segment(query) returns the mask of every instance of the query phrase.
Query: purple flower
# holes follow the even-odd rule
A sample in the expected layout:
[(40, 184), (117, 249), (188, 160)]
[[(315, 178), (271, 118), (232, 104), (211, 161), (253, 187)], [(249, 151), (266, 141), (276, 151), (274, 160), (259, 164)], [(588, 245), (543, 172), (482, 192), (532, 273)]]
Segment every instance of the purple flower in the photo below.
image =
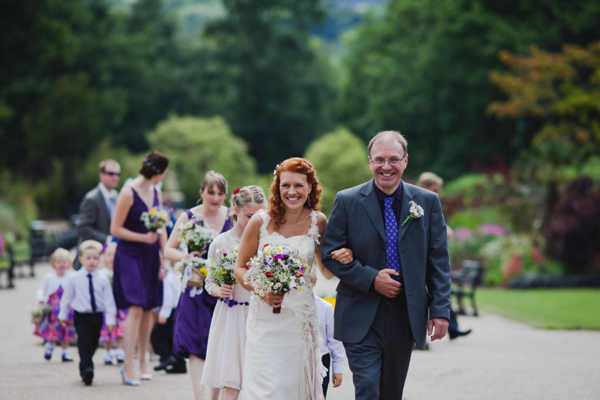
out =
[(479, 232), (486, 234), (495, 235), (499, 236), (504, 235), (505, 231), (505, 227), (498, 225), (484, 224), (479, 227)]
[(460, 240), (469, 239), (473, 237), (473, 232), (472, 230), (467, 228), (458, 227), (454, 230), (454, 234), (456, 238)]

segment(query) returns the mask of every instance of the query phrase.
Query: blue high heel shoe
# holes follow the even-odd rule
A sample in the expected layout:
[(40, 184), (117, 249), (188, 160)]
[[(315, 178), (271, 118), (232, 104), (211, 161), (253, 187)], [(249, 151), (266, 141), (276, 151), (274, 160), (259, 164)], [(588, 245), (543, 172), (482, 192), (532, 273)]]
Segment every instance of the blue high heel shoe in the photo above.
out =
[(129, 380), (125, 379), (124, 367), (121, 367), (120, 371), (122, 378), (123, 384), (130, 386), (140, 386), (140, 381), (137, 379), (133, 379)]

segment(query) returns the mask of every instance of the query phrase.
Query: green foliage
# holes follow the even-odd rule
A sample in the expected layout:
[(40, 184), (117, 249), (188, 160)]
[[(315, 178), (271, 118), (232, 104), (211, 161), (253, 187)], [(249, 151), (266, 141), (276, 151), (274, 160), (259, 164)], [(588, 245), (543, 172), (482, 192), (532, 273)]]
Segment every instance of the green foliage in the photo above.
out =
[(9, 231), (18, 240), (26, 239), (28, 232), (28, 225), (30, 221), (37, 218), (38, 208), (31, 195), (31, 187), (18, 176), (13, 174), (7, 170), (0, 170), (0, 181), (3, 183), (0, 186), (0, 231), (6, 238)]
[(271, 171), (275, 165), (283, 159), (303, 154), (309, 143), (318, 135), (331, 127), (335, 94), (334, 90), (335, 76), (323, 57), (319, 56), (309, 40), (309, 26), (320, 19), (322, 11), (317, 0), (261, 1), (240, 1), (231, 0), (223, 2), (227, 11), (226, 16), (207, 25), (204, 32), (203, 51), (205, 62), (200, 65), (201, 91), (205, 99), (203, 115), (221, 115), (227, 120), (235, 134), (247, 142), (261, 172)]
[(149, 133), (148, 138), (151, 148), (161, 152), (168, 156), (170, 160), (169, 169), (175, 172), (180, 183), (181, 190), (185, 196), (187, 206), (192, 206), (199, 197), (199, 190), (201, 181), (207, 171), (212, 170), (220, 173), (227, 179), (230, 188), (234, 188), (255, 183), (255, 163), (247, 153), (247, 144), (242, 140), (234, 136), (226, 122), (220, 117), (204, 118), (170, 116), (168, 119), (158, 124), (155, 130)]
[(346, 61), (349, 77), (343, 91), (342, 122), (366, 140), (379, 130), (392, 128), (401, 130), (408, 139), (412, 166), (417, 170), (442, 171), (443, 178), (454, 178), (470, 170), (474, 158), (488, 164), (496, 154), (501, 154), (508, 160), (514, 159), (521, 149), (527, 146), (535, 130), (534, 126), (526, 124), (500, 123), (485, 116), (485, 107), (500, 94), (489, 81), (489, 71), (498, 65), (497, 54), (502, 48), (521, 53), (532, 43), (537, 43), (543, 48), (554, 49), (564, 42), (584, 44), (600, 36), (600, 6), (594, 0), (580, 0), (568, 3), (557, 1), (536, 2), (511, 0), (500, 3), (489, 0), (391, 0), (383, 18), (371, 17), (350, 43), (350, 52)]
[(498, 207), (483, 207), (479, 208), (468, 208), (457, 212), (447, 219), (447, 224), (452, 227), (462, 227), (471, 229), (475, 229), (484, 223), (487, 224), (507, 226), (507, 222), (506, 217), (501, 212)]
[(320, 182), (323, 187), (322, 200), (322, 210), (327, 216), (331, 211), (336, 193), (341, 190), (351, 187), (369, 180), (372, 176), (369, 168), (366, 147), (362, 141), (345, 128), (338, 127), (335, 131), (331, 132), (312, 142), (305, 154), (305, 158), (311, 162), (317, 171)]
[(546, 329), (577, 329), (600, 330), (600, 290), (510, 290), (488, 289), (478, 289), (477, 296), (477, 302), (484, 310), (500, 314), (506, 317)]

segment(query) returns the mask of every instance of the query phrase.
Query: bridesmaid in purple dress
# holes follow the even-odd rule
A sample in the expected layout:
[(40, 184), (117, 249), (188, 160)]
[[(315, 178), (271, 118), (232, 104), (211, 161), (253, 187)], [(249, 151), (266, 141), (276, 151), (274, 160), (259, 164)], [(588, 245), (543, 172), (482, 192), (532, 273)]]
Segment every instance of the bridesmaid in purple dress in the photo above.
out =
[(118, 309), (128, 309), (128, 315), (126, 320), (124, 341), (125, 355), (124, 367), (121, 371), (125, 385), (139, 386), (139, 380), (135, 379), (133, 356), (136, 339), (139, 343), (139, 363), (142, 379), (151, 379), (146, 362), (147, 349), (153, 320), (152, 309), (162, 304), (162, 285), (160, 281), (167, 272), (161, 267), (160, 252), (166, 242), (166, 232), (156, 233), (148, 231), (140, 217), (143, 212), (162, 205), (162, 193), (155, 185), (162, 181), (167, 171), (169, 159), (161, 153), (151, 151), (145, 157), (138, 176), (122, 188), (118, 198), (110, 229), (111, 235), (119, 238), (114, 260), (113, 291)]
[[(206, 351), (210, 325), (217, 298), (212, 296), (203, 288), (186, 287), (182, 293), (175, 313), (173, 339), (173, 350), (178, 357), (189, 357), (190, 363), (190, 371), (195, 397), (197, 399), (203, 399), (204, 388), (200, 384)], [(183, 252), (178, 250), (180, 245), (179, 238), (180, 233), (179, 225), (187, 222), (191, 219), (203, 220), (214, 230), (213, 238), (231, 228), (231, 222), (228, 215), (228, 209), (223, 205), (227, 192), (227, 182), (221, 174), (209, 170), (201, 183), (200, 193), (202, 204), (188, 210), (179, 217), (170, 236), (165, 249), (165, 257), (171, 261), (176, 262), (186, 257), (199, 256), (206, 259), (207, 255), (196, 252)], [(211, 397), (214, 399), (218, 398), (220, 390), (216, 388), (211, 388)]]

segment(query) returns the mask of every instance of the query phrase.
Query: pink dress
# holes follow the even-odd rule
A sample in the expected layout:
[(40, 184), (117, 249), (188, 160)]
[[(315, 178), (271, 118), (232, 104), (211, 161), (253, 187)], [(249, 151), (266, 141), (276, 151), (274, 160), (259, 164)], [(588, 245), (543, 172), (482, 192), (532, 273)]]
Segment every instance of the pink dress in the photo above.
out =
[[(201, 384), (217, 388), (226, 387), (241, 390), (243, 373), (242, 374), (243, 359), (245, 351), (246, 333), (246, 322), (251, 294), (239, 285), (234, 285), (233, 294), (227, 305), (220, 297), (216, 306), (211, 323), (204, 369), (202, 375)], [(239, 247), (239, 242), (232, 237), (231, 230), (218, 236), (212, 243), (209, 249), (208, 260), (214, 259), (216, 250), (220, 248), (227, 250), (234, 247)], [(210, 276), (206, 281), (206, 289), (209, 293), (217, 284)]]
[(45, 315), (40, 323), (35, 327), (34, 334), (42, 338), (47, 341), (69, 341), (75, 339), (75, 330), (73, 324), (73, 310), (69, 309), (66, 329), (61, 326), (58, 317), (60, 309), (60, 300), (64, 290), (71, 276), (70, 274), (65, 274), (59, 278), (55, 272), (50, 272), (45, 277), (40, 288), (37, 293), (37, 298), (38, 302), (46, 301), (48, 307), (51, 311)]

